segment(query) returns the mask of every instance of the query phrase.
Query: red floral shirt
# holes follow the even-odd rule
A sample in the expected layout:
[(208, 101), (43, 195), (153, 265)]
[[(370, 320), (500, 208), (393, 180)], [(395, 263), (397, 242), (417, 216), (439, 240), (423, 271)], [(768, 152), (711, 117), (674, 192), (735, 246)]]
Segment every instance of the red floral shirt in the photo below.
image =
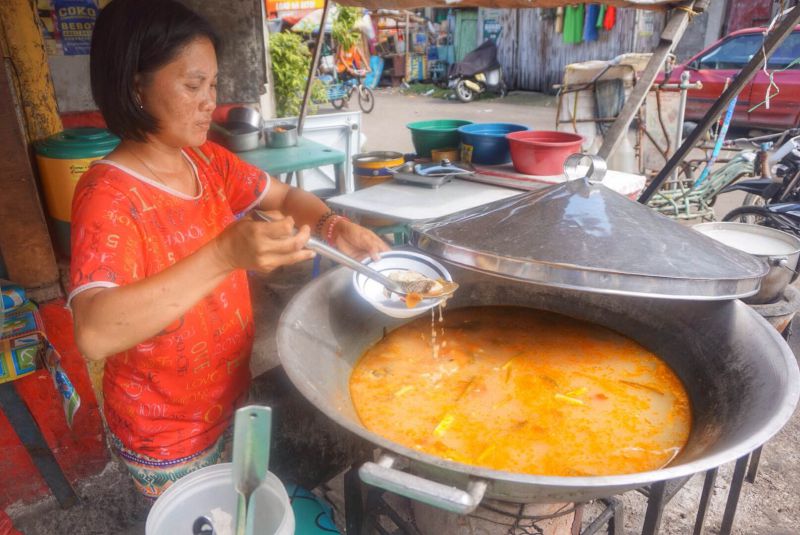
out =
[[(250, 382), (249, 359), (255, 332), (246, 271), (236, 270), (213, 291), (156, 336), (106, 360), (103, 384), (105, 416), (109, 427), (128, 449), (157, 459), (172, 460), (190, 456), (211, 446), (226, 428), (236, 403), (246, 394)], [(123, 286), (157, 273), (195, 252), (235, 220), (234, 215), (254, 207), (267, 193), (271, 179), (264, 172), (244, 162), (226, 150), (210, 142), (198, 148), (183, 151), (198, 176), (198, 194), (193, 197), (178, 192), (111, 161), (96, 161), (82, 177), (75, 190), (72, 219), (71, 299), (88, 288)]]

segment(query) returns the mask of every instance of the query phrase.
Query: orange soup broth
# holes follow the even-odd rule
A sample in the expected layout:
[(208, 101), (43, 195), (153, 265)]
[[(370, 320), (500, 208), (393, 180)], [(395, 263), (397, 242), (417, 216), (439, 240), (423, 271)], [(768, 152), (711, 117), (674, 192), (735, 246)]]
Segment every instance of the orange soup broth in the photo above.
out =
[(556, 314), (524, 308), (484, 307), (449, 310), (443, 323), (437, 323), (439, 351), (432, 350), (431, 319), (422, 317), (393, 331), (365, 353), (355, 366), (350, 381), (351, 398), (362, 423), (370, 430), (400, 444), (457, 462), (500, 470), (543, 475), (578, 476), (622, 474), (658, 469), (669, 463), (686, 443), (692, 422), (689, 399), (679, 379), (663, 361), (637, 343), (611, 330)]

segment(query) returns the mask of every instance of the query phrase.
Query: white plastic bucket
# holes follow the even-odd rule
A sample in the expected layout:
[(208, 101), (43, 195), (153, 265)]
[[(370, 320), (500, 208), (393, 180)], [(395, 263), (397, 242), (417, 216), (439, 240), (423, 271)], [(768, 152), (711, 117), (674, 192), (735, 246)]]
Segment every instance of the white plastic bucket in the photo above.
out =
[[(147, 518), (145, 530), (146, 535), (192, 535), (192, 527), (197, 517), (204, 516), (213, 519), (212, 510), (219, 509), (232, 516), (232, 528), (235, 528), (237, 496), (232, 479), (232, 463), (223, 463), (200, 469), (179, 480), (169, 488), (157, 499)], [(295, 521), (288, 495), (281, 481), (273, 474), (268, 472), (264, 481), (253, 494), (251, 505), (255, 507), (254, 528), (253, 533), (260, 535), (293, 535), (295, 528)], [(228, 535), (223, 531), (217, 530), (215, 535)]]

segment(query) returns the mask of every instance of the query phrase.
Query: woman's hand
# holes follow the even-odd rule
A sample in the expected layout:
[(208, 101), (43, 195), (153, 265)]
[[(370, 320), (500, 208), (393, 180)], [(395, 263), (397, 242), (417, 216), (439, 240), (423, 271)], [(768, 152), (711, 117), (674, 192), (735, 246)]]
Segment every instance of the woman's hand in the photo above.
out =
[(378, 260), (380, 252), (390, 251), (390, 249), (387, 244), (371, 231), (363, 227), (344, 219), (341, 219), (335, 222), (335, 226), (333, 230), (333, 240), (336, 247), (346, 254), (354, 258), (360, 259), (370, 256), (374, 260)]
[(228, 268), (253, 270), (268, 272), (285, 265), (289, 265), (313, 258), (314, 252), (303, 248), (310, 237), (310, 230), (308, 226), (304, 226), (293, 236), (294, 218), (289, 217), (271, 222), (244, 218), (228, 226), (215, 240), (217, 256)]

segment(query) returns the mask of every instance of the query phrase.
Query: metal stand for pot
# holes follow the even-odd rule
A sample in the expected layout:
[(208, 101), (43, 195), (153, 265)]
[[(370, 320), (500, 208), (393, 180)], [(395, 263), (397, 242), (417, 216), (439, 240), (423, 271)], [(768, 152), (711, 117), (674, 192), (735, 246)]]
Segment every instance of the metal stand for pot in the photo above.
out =
[[(409, 522), (383, 499), (386, 491), (361, 484), (357, 468), (352, 468), (345, 476), (345, 503), (346, 531), (348, 535), (363, 535), (377, 533), (384, 535), (400, 533), (407, 535), (422, 535), (413, 521)], [(664, 509), (674, 496), (683, 488), (691, 477), (661, 482), (639, 491), (649, 498), (641, 535), (655, 535), (659, 533)], [(736, 463), (719, 535), (730, 535), (734, 518), (744, 481), (753, 483), (761, 447), (750, 454), (739, 459)], [(594, 535), (601, 532), (613, 535), (622, 535), (624, 531), (624, 505), (617, 497), (599, 500), (605, 507), (579, 535)], [(718, 472), (716, 468), (706, 472), (693, 534), (698, 535), (702, 533), (710, 499)], [(393, 525), (395, 529), (388, 531), (383, 525)], [(363, 493), (366, 487), (366, 498)]]

